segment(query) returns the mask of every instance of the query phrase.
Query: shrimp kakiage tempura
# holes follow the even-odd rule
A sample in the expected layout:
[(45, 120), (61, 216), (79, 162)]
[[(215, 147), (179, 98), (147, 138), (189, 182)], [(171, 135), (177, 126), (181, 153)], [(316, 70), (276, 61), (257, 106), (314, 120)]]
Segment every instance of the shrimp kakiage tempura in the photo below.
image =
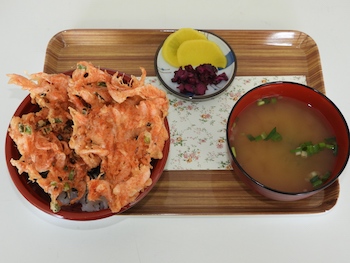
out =
[[(144, 84), (146, 73), (143, 68), (140, 80), (132, 76), (130, 83), (124, 83), (122, 78), (118, 74), (112, 75), (86, 62), (79, 62), (71, 77), (63, 74), (51, 74), (39, 73), (31, 75), (28, 79), (15, 74), (9, 75), (11, 83), (19, 85), (30, 92), (32, 100), (41, 107), (41, 111), (13, 118), (10, 125), (9, 134), (16, 144), (21, 155), (20, 160), (11, 160), (12, 164), (18, 168), (19, 173), (28, 172), (29, 179), (38, 183), (51, 197), (51, 209), (57, 213), (63, 204), (58, 197), (63, 194), (71, 196), (69, 204), (77, 202), (87, 195), (89, 201), (107, 200), (109, 208), (114, 212), (120, 211), (122, 207), (134, 201), (141, 192), (152, 183), (151, 176), (151, 159), (162, 159), (164, 145), (169, 135), (164, 124), (164, 119), (167, 115), (169, 104), (165, 93), (153, 86)], [(95, 177), (89, 177), (88, 171), (99, 168), (99, 175)]]

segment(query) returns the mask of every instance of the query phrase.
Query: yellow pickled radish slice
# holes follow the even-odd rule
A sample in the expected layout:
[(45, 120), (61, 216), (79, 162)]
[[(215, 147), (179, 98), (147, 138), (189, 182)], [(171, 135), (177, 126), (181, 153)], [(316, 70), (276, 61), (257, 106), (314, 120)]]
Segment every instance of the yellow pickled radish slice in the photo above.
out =
[(205, 40), (190, 40), (183, 42), (180, 46), (177, 51), (177, 58), (180, 66), (193, 65), (191, 66), (195, 67), (201, 64), (211, 64), (218, 68), (225, 68), (227, 63), (226, 58), (219, 46), (215, 43), (211, 41)]
[(208, 41), (203, 33), (191, 28), (181, 28), (168, 36), (164, 42), (163, 46), (162, 47), (162, 55), (165, 61), (169, 64), (175, 67), (179, 67), (181, 65), (178, 63), (177, 52), (177, 51), (181, 44), (186, 41), (200, 39)]

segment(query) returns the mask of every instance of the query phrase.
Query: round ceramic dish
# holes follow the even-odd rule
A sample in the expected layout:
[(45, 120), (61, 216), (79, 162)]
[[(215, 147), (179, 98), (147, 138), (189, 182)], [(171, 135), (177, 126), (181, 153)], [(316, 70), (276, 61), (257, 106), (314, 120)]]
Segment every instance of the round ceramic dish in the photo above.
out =
[(235, 76), (237, 68), (237, 63), (235, 54), (231, 47), (224, 40), (218, 36), (212, 33), (205, 31), (200, 31), (204, 33), (208, 40), (212, 41), (217, 44), (225, 55), (227, 63), (225, 68), (219, 68), (217, 74), (226, 73), (228, 79), (227, 81), (223, 81), (216, 85), (208, 85), (205, 95), (198, 95), (191, 93), (181, 93), (178, 88), (178, 84), (171, 81), (174, 76), (174, 72), (179, 69), (168, 64), (164, 59), (162, 55), (162, 49), (163, 43), (161, 44), (156, 53), (155, 60), (155, 67), (156, 73), (161, 82), (165, 87), (168, 90), (175, 95), (185, 100), (200, 101), (214, 98), (220, 94), (228, 88), (232, 82)]
[[(114, 215), (110, 209), (106, 209), (94, 212), (85, 212), (81, 211), (81, 206), (79, 205), (62, 206), (60, 212), (54, 213), (50, 208), (50, 196), (42, 190), (42, 188), (35, 183), (30, 182), (26, 174), (19, 175), (17, 168), (10, 163), (11, 158), (19, 159), (20, 155), (15, 144), (8, 134), (6, 136), (5, 149), (6, 161), (11, 178), (21, 195), (31, 204), (43, 212), (58, 218), (63, 218), (63, 219), (80, 221), (95, 220), (105, 218)], [(151, 190), (161, 176), (163, 172), (168, 156), (170, 144), (169, 138), (165, 143), (163, 150), (163, 158), (159, 160), (157, 159), (152, 161), (153, 168), (151, 174), (152, 184), (148, 187), (137, 197), (135, 201), (123, 207), (117, 214), (123, 213), (143, 199)], [(38, 106), (31, 103), (30, 95), (28, 95), (22, 102), (14, 113), (14, 116), (21, 116), (30, 112), (34, 112), (39, 110)], [(167, 119), (165, 119), (165, 125), (169, 134), (169, 127)], [(131, 79), (129, 76), (125, 75), (124, 77), (126, 81)], [(64, 74), (71, 75), (72, 71), (71, 71)], [(114, 71), (107, 70), (111, 75)]]

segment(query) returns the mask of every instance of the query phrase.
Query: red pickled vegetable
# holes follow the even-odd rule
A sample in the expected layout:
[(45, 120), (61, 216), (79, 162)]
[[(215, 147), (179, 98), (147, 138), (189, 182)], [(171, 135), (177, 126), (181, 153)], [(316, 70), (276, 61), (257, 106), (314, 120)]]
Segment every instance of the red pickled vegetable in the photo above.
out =
[(194, 68), (190, 65), (185, 66), (180, 68), (174, 72), (174, 77), (170, 80), (173, 82), (179, 84), (178, 88), (181, 93), (191, 93), (197, 95), (204, 95), (207, 89), (207, 85), (213, 84), (216, 85), (223, 81), (227, 81), (228, 79), (226, 73), (224, 73), (217, 75), (217, 68), (210, 64), (203, 64)]

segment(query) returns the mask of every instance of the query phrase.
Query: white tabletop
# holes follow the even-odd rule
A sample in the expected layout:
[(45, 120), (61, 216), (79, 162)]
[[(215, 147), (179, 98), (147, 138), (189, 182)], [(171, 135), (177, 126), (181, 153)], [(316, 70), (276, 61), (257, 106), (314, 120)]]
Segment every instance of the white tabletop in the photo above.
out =
[[(41, 214), (28, 206), (26, 201), (18, 194), (9, 176), (5, 161), (4, 150), (1, 153), (0, 214), (0, 262), (9, 262), (169, 262), (350, 262), (350, 165), (346, 168), (340, 178), (340, 194), (336, 206), (327, 213), (299, 215), (184, 217), (158, 216), (154, 217), (115, 217), (92, 223), (63, 222)], [(6, 73), (38, 72), (43, 70), (45, 51), (49, 40), (58, 32), (66, 29), (87, 28), (113, 28), (117, 29), (172, 28), (190, 27), (204, 29), (281, 29), (300, 30), (310, 35), (317, 42), (320, 53), (326, 90), (329, 98), (336, 103), (350, 124), (349, 88), (350, 58), (349, 48), (350, 38), (350, 2), (346, 0), (323, 1), (315, 0), (269, 0), (263, 1), (257, 0), (235, 1), (230, 0), (200, 1), (179, 0), (175, 1), (144, 0), (116, 1), (97, 0), (28, 1), (10, 0), (0, 4), (0, 54), (1, 112), (0, 149), (4, 148), (6, 129), (13, 113), (27, 92), (7, 83)]]

